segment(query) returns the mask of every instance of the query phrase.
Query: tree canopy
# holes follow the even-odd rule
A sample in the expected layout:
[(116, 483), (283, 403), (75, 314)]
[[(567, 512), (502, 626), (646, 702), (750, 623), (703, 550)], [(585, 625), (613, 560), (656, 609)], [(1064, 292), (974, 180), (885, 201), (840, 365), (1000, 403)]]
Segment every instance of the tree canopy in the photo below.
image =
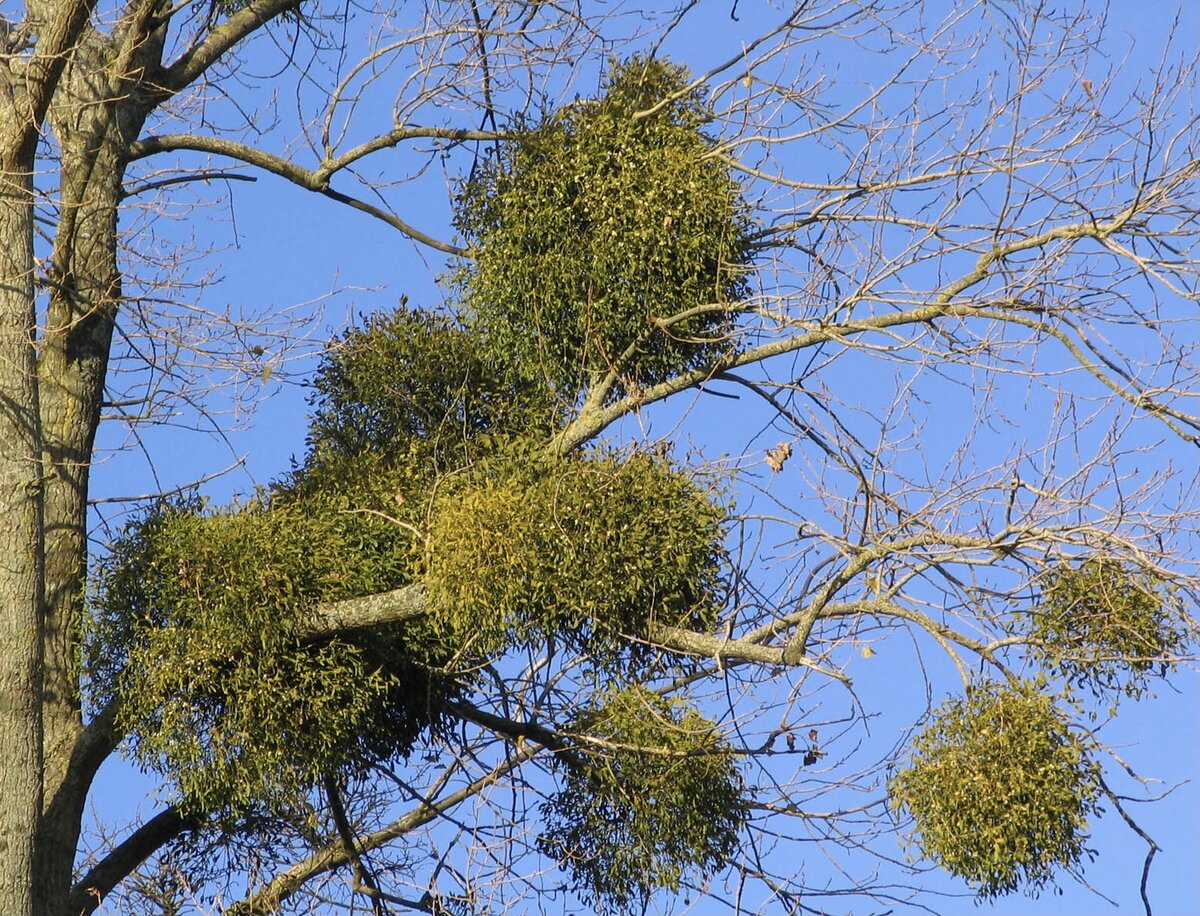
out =
[[(1193, 47), (1109, 66), (1117, 40), (1086, 7), (832, 0), (779, 11), (745, 7), (626, 10), (540, 3), (437, 2), (371, 10), (292, 0), (208, 4), (39, 0), (0, 14), (0, 526), (7, 563), (0, 572), (0, 910), (20, 916), (134, 913), (661, 911), (801, 912), (938, 905), (946, 892), (991, 900), (1087, 882), (1115, 823), (1142, 847), (1129, 890), (1152, 913), (1154, 858), (1171, 852), (1129, 802), (1162, 799), (1112, 735), (1196, 657), (1195, 476), (1200, 175)], [(240, 196), (264, 172), (354, 214), (362, 234), (381, 233), (405, 283), (423, 261), (437, 279), (397, 292), (335, 291), (361, 314), (330, 329), (332, 309), (222, 308), (206, 250), (224, 236), (191, 205)], [(220, 467), (191, 469), (186, 426), (236, 438), (235, 416), (298, 385), (308, 394), (306, 435), (292, 399), (285, 425), (297, 457), (231, 499), (213, 495)], [(104, 761), (123, 753), (158, 786), (131, 826), (89, 821)], [(154, 492), (110, 493), (103, 460), (148, 461)], [(276, 239), (253, 269), (268, 282), (304, 266)]]

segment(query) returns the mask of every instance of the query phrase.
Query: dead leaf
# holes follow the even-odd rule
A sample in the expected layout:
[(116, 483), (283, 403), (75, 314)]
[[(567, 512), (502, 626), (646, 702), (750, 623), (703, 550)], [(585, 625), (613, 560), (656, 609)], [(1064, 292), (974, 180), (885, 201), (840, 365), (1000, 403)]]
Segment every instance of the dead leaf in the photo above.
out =
[(777, 473), (782, 470), (785, 463), (792, 454), (792, 445), (787, 442), (783, 442), (768, 451), (766, 455), (766, 462), (773, 472)]

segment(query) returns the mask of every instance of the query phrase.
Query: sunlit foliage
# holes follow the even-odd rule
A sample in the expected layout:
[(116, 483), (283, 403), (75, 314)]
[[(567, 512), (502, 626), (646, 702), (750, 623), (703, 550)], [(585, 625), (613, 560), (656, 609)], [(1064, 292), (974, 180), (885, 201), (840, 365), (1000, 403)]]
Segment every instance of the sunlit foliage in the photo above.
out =
[[(448, 321), (401, 310), (350, 334), (328, 356), (319, 375), (308, 459), (288, 479), (252, 502), (214, 513), (195, 503), (158, 507), (130, 526), (96, 572), (95, 622), (88, 665), (91, 703), (99, 705), (118, 695), (136, 756), (174, 781), (185, 804), (200, 811), (288, 805), (327, 774), (406, 753), (439, 717), (438, 699), (468, 688), (477, 665), (519, 643), (554, 641), (590, 652), (599, 663), (622, 669), (653, 652), (643, 641), (653, 622), (702, 629), (712, 626), (724, 600), (724, 523), (728, 510), (691, 476), (662, 458), (644, 454), (555, 457), (528, 432), (538, 404), (523, 403), (524, 389), (472, 357), (471, 336)], [(429, 592), (428, 612), (416, 621), (378, 629), (362, 639), (312, 639), (305, 625), (316, 604), (398, 588), (421, 579)], [(463, 374), (448, 382), (447, 364)]]
[(933, 712), (929, 725), (914, 739), (910, 764), (888, 783), (892, 806), (912, 814), (916, 841), (923, 855), (970, 883), (982, 897), (993, 897), (1025, 887), (1037, 890), (1052, 879), (1057, 869), (1073, 867), (1086, 852), (1088, 817), (1098, 811), (1098, 772), (1082, 739), (1072, 732), (1053, 699), (1043, 694), (1040, 682), (1016, 681), (1008, 683), (984, 682), (970, 686), (964, 697), (949, 699)]
[(714, 501), (690, 476), (662, 459), (643, 454), (556, 458), (527, 451), (485, 463), (471, 473), (448, 479), (434, 497), (429, 518), (423, 577), (435, 619), (451, 621), (456, 630), (472, 633), (491, 650), (507, 645), (551, 638), (609, 663), (638, 656), (652, 623), (706, 630), (713, 625), (725, 599), (723, 536), (727, 509)]
[(539, 844), (569, 870), (583, 895), (601, 909), (641, 905), (658, 889), (678, 890), (686, 873), (710, 874), (734, 856), (747, 811), (735, 758), (713, 724), (679, 700), (668, 700), (645, 688), (633, 687), (606, 691), (567, 728), (580, 736), (576, 747), (557, 756), (563, 776), (561, 788), (542, 806), (547, 825)]
[(468, 320), (494, 348), (529, 378), (549, 382), (569, 401), (585, 386), (611, 373), (626, 387), (660, 381), (729, 349), (732, 307), (747, 293), (748, 219), (740, 188), (702, 129), (709, 116), (701, 90), (690, 87), (687, 71), (658, 59), (634, 58), (612, 65), (601, 96), (554, 111), (480, 167), (459, 196), (456, 224), (468, 242), (471, 256), (459, 272)]
[(1182, 651), (1187, 639), (1185, 630), (1178, 625), (1170, 597), (1161, 584), (1145, 576), (1132, 573), (1116, 560), (1092, 557), (1074, 566), (1063, 566), (1044, 576), (1040, 599), (1031, 616), (1031, 633), (1035, 652), (1049, 668), (1058, 672), (1071, 684), (1088, 689), (1097, 695), (1113, 692), (1139, 697), (1147, 688), (1150, 677), (1165, 675), (1171, 666), (1170, 658)]
[(457, 689), (430, 672), (443, 649), (416, 625), (356, 641), (307, 639), (303, 624), (314, 603), (386, 590), (407, 582), (411, 551), (408, 532), (373, 516), (313, 512), (312, 507), (253, 504), (231, 512), (208, 514), (195, 505), (159, 508), (131, 526), (98, 572), (97, 621), (91, 642), (89, 677), (93, 703), (119, 695), (122, 722), (131, 730), (133, 751), (145, 765), (160, 770), (176, 783), (185, 806), (203, 811), (289, 804), (328, 771), (358, 766), (407, 751), (436, 715), (433, 695)]
[(315, 377), (305, 475), (314, 489), (340, 486), (353, 461), (364, 456), (382, 456), (391, 465), (401, 464), (427, 478), (465, 465), (488, 448), (479, 446), (480, 437), (512, 436), (518, 431), (549, 430), (557, 417), (545, 391), (518, 380), (510, 369), (488, 356), (482, 339), (450, 317), (414, 311), (404, 301), (397, 309), (377, 315), (332, 344)]

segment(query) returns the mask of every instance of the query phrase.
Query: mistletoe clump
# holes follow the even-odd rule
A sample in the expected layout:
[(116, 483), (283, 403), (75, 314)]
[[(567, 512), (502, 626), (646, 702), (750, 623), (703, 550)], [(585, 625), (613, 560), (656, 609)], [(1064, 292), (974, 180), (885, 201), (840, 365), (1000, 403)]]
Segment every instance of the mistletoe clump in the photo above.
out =
[(313, 638), (305, 625), (315, 604), (396, 588), (410, 580), (412, 552), (409, 533), (374, 516), (315, 511), (313, 506), (262, 503), (219, 514), (205, 513), (198, 504), (160, 507), (128, 529), (98, 569), (89, 669), (92, 701), (98, 704), (119, 696), (122, 722), (138, 760), (172, 778), (187, 809), (201, 811), (278, 808), (305, 794), (324, 774), (363, 766), (406, 751), (431, 724), (432, 696), (456, 688), (430, 673), (441, 649), (414, 625), (404, 632), (376, 633), (368, 640)]
[(354, 328), (332, 344), (314, 379), (308, 456), (299, 476), (306, 491), (342, 489), (374, 464), (403, 468), (406, 479), (427, 482), (435, 476), (462, 467), (480, 454), (491, 439), (521, 430), (549, 430), (556, 414), (545, 391), (534, 388), (489, 358), (479, 337), (451, 317), (412, 310), (404, 303), (394, 310), (374, 316), (363, 327)]
[(550, 384), (569, 403), (583, 387), (611, 375), (624, 388), (661, 381), (729, 350), (730, 312), (747, 291), (746, 270), (750, 255), (748, 209), (727, 165), (701, 127), (712, 118), (699, 89), (692, 86), (684, 69), (656, 59), (636, 58), (612, 65), (601, 98), (569, 105), (506, 145), (462, 187), (455, 221), (468, 242), (470, 260), (458, 271), (469, 322), (496, 352), (530, 378)]
[(910, 765), (889, 780), (892, 807), (907, 810), (913, 817), (916, 843), (926, 856), (975, 887), (982, 898), (994, 897), (1027, 886), (1036, 890), (1051, 879), (1056, 869), (1073, 867), (1084, 854), (1088, 816), (1098, 812), (1098, 770), (1080, 739), (1072, 733), (1052, 699), (1042, 694), (1038, 682), (1013, 682), (1005, 684), (981, 683), (971, 686), (964, 697), (949, 700), (933, 713), (930, 725), (915, 738)]
[(1115, 558), (1089, 558), (1074, 566), (1058, 568), (1043, 578), (1041, 600), (1031, 619), (1031, 635), (1036, 655), (1073, 685), (1085, 687), (1098, 696), (1110, 691), (1137, 697), (1142, 694), (1151, 676), (1165, 675), (1171, 666), (1169, 659), (1181, 651), (1186, 641), (1186, 632), (1175, 624), (1172, 608), (1159, 583), (1131, 572)]
[(638, 657), (654, 623), (705, 631), (714, 625), (725, 598), (723, 537), (727, 513), (691, 476), (662, 459), (645, 454), (555, 458), (535, 449), (509, 454), (444, 483), (433, 500), (428, 524), (423, 577), (433, 618), (450, 624), (455, 632), (474, 633), (480, 651), (495, 652), (513, 645), (550, 638), (592, 655), (600, 665)]
[(569, 724), (567, 731), (581, 736), (574, 748), (557, 755), (564, 776), (560, 790), (543, 805), (546, 828), (538, 843), (545, 853), (558, 859), (575, 879), (578, 889), (598, 908), (628, 909), (631, 904), (643, 905), (655, 890), (677, 891), (688, 871), (708, 876), (724, 866), (738, 849), (738, 836), (748, 817), (742, 783), (732, 751), (713, 723), (680, 700), (667, 699), (643, 687), (612, 688)]

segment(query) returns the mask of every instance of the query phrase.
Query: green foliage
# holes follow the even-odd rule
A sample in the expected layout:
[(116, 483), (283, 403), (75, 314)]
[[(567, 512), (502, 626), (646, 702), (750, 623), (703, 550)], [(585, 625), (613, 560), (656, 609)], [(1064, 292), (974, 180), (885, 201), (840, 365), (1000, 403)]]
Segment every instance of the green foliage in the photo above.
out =
[(622, 460), (612, 455), (555, 459), (532, 450), (482, 463), (470, 473), (446, 480), (431, 503), (424, 563), (424, 580), (432, 613), (459, 632), (475, 634), (479, 651), (493, 652), (517, 643), (548, 639), (594, 655), (601, 665), (639, 657), (638, 638), (645, 637), (651, 622), (705, 630), (712, 626), (725, 599), (723, 530), (726, 514), (686, 473), (657, 458), (638, 453)]
[(1080, 739), (1074, 735), (1052, 699), (1042, 694), (1039, 682), (979, 683), (969, 688), (964, 698), (953, 698), (934, 711), (931, 723), (915, 738), (910, 766), (896, 774), (888, 783), (892, 806), (909, 810), (914, 820), (916, 842), (925, 855), (974, 886), (982, 897), (996, 897), (1027, 885), (1035, 891), (1051, 879), (1056, 868), (1074, 866), (1084, 853), (1088, 815), (1098, 812), (1098, 770)]
[(331, 347), (314, 379), (308, 457), (301, 475), (310, 489), (342, 488), (347, 477), (362, 476), (353, 466), (359, 458), (380, 457), (388, 466), (403, 465), (407, 474), (427, 478), (465, 465), (478, 453), (478, 440), (503, 429), (507, 433), (550, 428), (555, 414), (546, 394), (520, 382), (487, 360), (477, 337), (448, 318), (410, 310), (403, 302), (397, 310), (373, 317), (365, 327), (352, 329)]
[(547, 828), (538, 842), (544, 852), (558, 859), (572, 874), (580, 890), (599, 908), (613, 906), (623, 910), (646, 901), (656, 889), (678, 890), (683, 877), (692, 869), (706, 876), (724, 866), (738, 849), (738, 837), (748, 814), (734, 755), (713, 724), (679, 700), (668, 700), (642, 686), (607, 690), (593, 708), (579, 715), (567, 729), (581, 736), (576, 749), (558, 754), (564, 778), (560, 790), (542, 806)]
[(315, 604), (395, 588), (408, 582), (412, 553), (410, 533), (376, 516), (315, 511), (316, 506), (251, 504), (232, 514), (205, 515), (194, 505), (162, 507), (130, 527), (97, 572), (96, 627), (90, 640), (88, 673), (94, 703), (120, 695), (122, 725), (131, 731), (135, 756), (176, 782), (185, 804), (204, 811), (288, 804), (326, 772), (361, 765), (405, 751), (431, 722), (431, 695), (454, 688), (428, 672), (441, 650), (415, 626), (403, 632), (377, 633), (362, 642), (309, 639), (303, 631), (307, 613)]
[(730, 306), (745, 295), (749, 224), (741, 190), (701, 127), (711, 117), (699, 90), (689, 90), (687, 71), (659, 60), (638, 58), (613, 64), (601, 98), (567, 106), (509, 144), (465, 184), (458, 200), (456, 224), (468, 242), (471, 260), (458, 273), (469, 321), (495, 351), (529, 378), (550, 383), (570, 402), (587, 383), (614, 370), (625, 387), (658, 382), (729, 349)]
[[(93, 706), (120, 697), (122, 721), (138, 759), (174, 780), (185, 803), (196, 811), (284, 810), (328, 772), (358, 768), (408, 750), (438, 720), (441, 698), (468, 689), (480, 662), (526, 641), (554, 642), (591, 654), (594, 664), (623, 670), (654, 653), (642, 643), (652, 621), (708, 630), (724, 601), (724, 510), (687, 473), (648, 455), (551, 458), (543, 445), (554, 412), (535, 390), (489, 370), (464, 331), (447, 321), (401, 310), (348, 335), (326, 360), (317, 381), (310, 453), (304, 466), (258, 501), (213, 514), (196, 503), (159, 507), (129, 527), (97, 569), (86, 677)], [(308, 626), (315, 605), (402, 587), (421, 577), (426, 585), (428, 612), (419, 619), (352, 637), (315, 638)]]
[(1168, 659), (1182, 650), (1186, 642), (1186, 632), (1175, 625), (1170, 602), (1164, 595), (1161, 585), (1148, 577), (1135, 574), (1115, 559), (1089, 558), (1076, 565), (1058, 569), (1042, 578), (1041, 601), (1032, 615), (1030, 636), (1034, 639), (1034, 651), (1046, 665), (1074, 685), (1088, 688), (1096, 697), (1111, 691), (1140, 697), (1152, 675), (1165, 675), (1172, 666)]
[[(438, 718), (439, 697), (466, 689), (478, 663), (524, 642), (552, 642), (586, 653), (605, 670), (628, 670), (654, 654), (645, 641), (653, 622), (708, 630), (725, 601), (724, 510), (687, 473), (649, 455), (549, 458), (544, 445), (588, 380), (614, 368), (624, 385), (653, 383), (726, 350), (731, 306), (744, 294), (748, 223), (739, 188), (700, 128), (710, 115), (682, 69), (639, 58), (613, 67), (602, 99), (569, 107), (521, 137), (463, 188), (460, 222), (475, 259), (459, 273), (467, 322), (400, 308), (347, 333), (329, 351), (315, 379), (309, 449), (303, 464), (259, 501), (214, 514), (195, 504), (160, 507), (132, 525), (98, 567), (86, 673), (93, 705), (118, 698), (137, 758), (175, 780), (185, 804), (197, 811), (284, 809), (328, 772), (357, 768), (407, 750)], [(305, 626), (315, 605), (397, 588), (422, 577), (429, 609), (421, 619), (354, 638), (315, 638)], [(702, 866), (730, 844), (720, 820), (692, 848), (664, 839), (654, 883), (679, 881), (669, 862)], [(710, 726), (663, 707), (661, 720), (689, 740), (714, 742)]]

